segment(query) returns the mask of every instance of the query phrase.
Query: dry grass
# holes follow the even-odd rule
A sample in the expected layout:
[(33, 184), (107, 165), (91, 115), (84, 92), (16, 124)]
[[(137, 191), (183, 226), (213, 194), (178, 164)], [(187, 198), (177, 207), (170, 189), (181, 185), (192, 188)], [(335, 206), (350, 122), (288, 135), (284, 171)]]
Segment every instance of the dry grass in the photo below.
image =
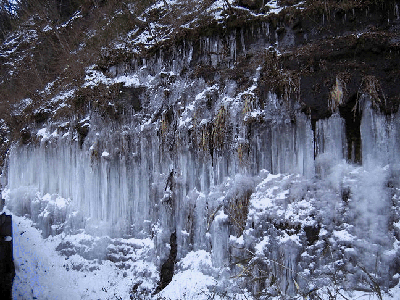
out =
[(336, 78), (335, 84), (332, 89), (330, 93), (330, 96), (328, 105), (331, 111), (334, 112), (338, 109), (339, 106), (343, 104), (344, 96), (345, 98), (346, 88), (346, 82), (338, 75)]
[(238, 237), (242, 235), (245, 228), (248, 215), (250, 199), (252, 192), (251, 190), (247, 190), (239, 193), (234, 197), (230, 200), (227, 213), (229, 217), (230, 223), (233, 225), (235, 234)]
[(386, 100), (381, 85), (379, 81), (376, 77), (372, 75), (368, 75), (368, 76), (363, 77), (360, 90), (361, 93), (364, 93), (369, 95), (371, 99), (373, 107), (377, 110)]
[(254, 95), (250, 94), (244, 94), (242, 97), (243, 102), (244, 102), (243, 106), (243, 110), (242, 111), (243, 115), (245, 115), (250, 112), (252, 111), (255, 106), (255, 99)]
[(237, 150), (238, 155), (239, 163), (241, 167), (245, 167), (248, 166), (248, 160), (250, 151), (250, 147), (249, 143), (245, 142), (241, 142), (243, 143), (239, 143)]
[(268, 50), (265, 56), (265, 62), (261, 74), (261, 81), (265, 85), (267, 89), (273, 92), (286, 103), (289, 103), (289, 100), (300, 100), (300, 77), (299, 73), (291, 70), (283, 70), (280, 65), (280, 59), (275, 51), (276, 50)]
[(227, 130), (228, 111), (227, 110), (224, 106), (221, 106), (216, 115), (213, 122), (212, 135), (213, 146), (215, 149), (222, 150), (224, 147), (226, 138)]

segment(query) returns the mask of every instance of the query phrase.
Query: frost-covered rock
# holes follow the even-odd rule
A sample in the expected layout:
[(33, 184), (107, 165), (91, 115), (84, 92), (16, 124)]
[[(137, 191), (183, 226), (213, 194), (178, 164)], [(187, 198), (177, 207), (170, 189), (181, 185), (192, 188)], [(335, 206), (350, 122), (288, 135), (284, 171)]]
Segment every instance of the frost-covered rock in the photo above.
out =
[[(340, 67), (349, 61), (341, 61), (333, 68), (331, 62), (312, 55), (313, 50), (338, 59), (370, 44), (362, 39), (370, 36), (346, 34), (347, 25), (336, 29), (338, 37), (330, 37), (326, 44), (307, 22), (284, 25), (276, 14), (284, 14), (282, 3), (289, 4), (295, 18), (305, 4), (297, 1), (270, 1), (263, 6), (260, 1), (191, 1), (185, 17), (200, 13), (199, 18), (175, 18), (176, 24), (166, 24), (170, 11), (177, 12), (188, 1), (157, 1), (134, 19), (134, 29), (102, 51), (102, 60), (85, 68), (82, 82), (54, 90), (58, 83), (52, 80), (40, 93), (45, 99), (40, 107), (29, 97), (13, 107), (13, 117), (22, 121), (32, 109), (32, 122), (20, 130), (21, 140), (10, 145), (6, 172), (2, 175), (8, 186), (3, 192), (8, 208), (16, 215), (29, 217), (52, 248), (51, 255), (57, 258), (57, 266), (84, 276), (99, 278), (97, 274), (108, 271), (115, 275), (93, 298), (121, 297), (210, 299), (261, 297), (281, 299), (308, 296), (322, 299), (361, 290), (377, 294), (394, 287), (399, 280), (399, 156), (399, 119), (374, 76), (348, 75)], [(24, 273), (27, 269), (21, 264), (20, 288), (35, 297), (60, 296), (61, 281), (57, 281), (56, 292), (47, 287), (42, 294), (37, 282)], [(364, 11), (353, 10), (351, 15), (360, 17), (360, 29), (364, 30)], [(90, 292), (80, 290), (73, 294), (77, 299), (92, 296)], [(325, 78), (330, 65), (333, 69), (334, 83)], [(208, 30), (199, 25), (203, 19), (211, 18)], [(56, 269), (47, 265), (36, 268), (41, 272)], [(35, 239), (43, 240), (22, 220)], [(118, 279), (128, 287), (118, 292)], [(78, 13), (62, 29), (82, 17)], [(33, 266), (44, 259), (33, 257), (30, 261)], [(307, 49), (302, 43), (308, 40), (316, 42)], [(31, 40), (37, 40), (37, 32), (28, 32)], [(340, 53), (336, 53), (346, 42), (350, 44)], [(54, 27), (44, 27), (43, 32), (52, 32)], [(390, 54), (396, 40), (390, 39)], [(131, 14), (135, 7), (128, 4), (127, 9)], [(392, 13), (385, 22), (394, 22)], [(2, 57), (14, 54), (3, 50)], [(10, 47), (16, 42), (10, 37)]]

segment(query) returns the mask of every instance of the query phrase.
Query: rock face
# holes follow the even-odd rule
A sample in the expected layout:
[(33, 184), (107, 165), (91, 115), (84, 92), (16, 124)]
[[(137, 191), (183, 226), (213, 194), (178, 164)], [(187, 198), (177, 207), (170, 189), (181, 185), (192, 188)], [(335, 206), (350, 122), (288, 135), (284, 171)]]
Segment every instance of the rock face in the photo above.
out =
[(12, 299), (12, 283), (14, 276), (15, 272), (13, 258), (12, 235), (12, 217), (5, 214), (1, 214), (0, 217), (0, 272), (1, 276), (0, 283), (0, 294), (2, 297), (2, 299)]
[[(172, 40), (161, 42), (133, 57), (118, 59), (115, 53), (107, 53), (98, 64), (87, 69), (84, 83), (79, 88), (63, 92), (49, 102), (56, 110), (51, 114), (42, 109), (35, 112), (34, 122), (24, 127), (20, 144), (14, 143), (9, 152), (7, 175), (9, 194), (7, 207), (17, 214), (29, 215), (46, 236), (83, 230), (94, 235), (129, 236), (154, 239), (155, 249), (148, 259), (158, 266), (160, 274), (159, 288), (163, 289), (180, 269), (175, 264), (190, 253), (205, 250), (212, 258), (212, 276), (222, 276), (220, 288), (246, 289), (264, 296), (307, 294), (337, 284), (347, 289), (385, 290), (397, 284), (396, 275), (399, 271), (399, 202), (400, 124), (398, 113), (400, 77), (400, 45), (398, 1), (362, 3), (328, 1), (330, 6), (315, 2), (300, 10), (294, 3), (278, 14), (243, 15), (243, 10), (233, 5), (225, 20), (194, 30), (183, 31)], [(241, 6), (261, 11), (261, 1), (238, 1)], [(229, 276), (237, 278), (234, 286), (229, 287)]]

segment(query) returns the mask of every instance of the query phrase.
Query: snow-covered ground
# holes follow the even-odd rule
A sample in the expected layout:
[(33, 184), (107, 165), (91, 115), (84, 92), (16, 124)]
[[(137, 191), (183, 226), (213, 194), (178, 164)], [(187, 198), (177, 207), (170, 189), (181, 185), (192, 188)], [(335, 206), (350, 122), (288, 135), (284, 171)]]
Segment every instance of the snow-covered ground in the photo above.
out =
[[(97, 264), (94, 271), (74, 269), (74, 265), (87, 264), (84, 259), (76, 255), (69, 258), (60, 255), (55, 249), (63, 237), (59, 236), (43, 239), (40, 232), (32, 226), (32, 221), (26, 218), (13, 215), (14, 260), (16, 269), (16, 274), (13, 286), (13, 299), (64, 299), (68, 300), (79, 299), (141, 299), (131, 297), (130, 291), (138, 279), (136, 274), (129, 273), (129, 275), (115, 266), (111, 261), (105, 261), (101, 264)], [(198, 253), (192, 252), (180, 263), (184, 267), (191, 267), (191, 269), (184, 270), (175, 275), (172, 281), (160, 294), (165, 299), (224, 299), (221, 295), (216, 294), (212, 287), (217, 286), (214, 278), (204, 274), (200, 271), (202, 263), (206, 265), (211, 262), (208, 252), (200, 251)], [(362, 292), (354, 292), (350, 294), (344, 291), (340, 290), (343, 296), (338, 295), (338, 299), (379, 300), (378, 295)], [(400, 299), (400, 284), (382, 296), (384, 300)], [(235, 299), (253, 299), (249, 294), (235, 295)], [(234, 295), (227, 295), (225, 299), (230, 299)], [(329, 299), (327, 292), (325, 299)]]
[[(83, 258), (79, 255), (63, 256), (56, 249), (64, 239), (71, 243), (79, 244), (92, 237), (82, 234), (72, 236), (60, 235), (43, 239), (40, 231), (33, 227), (32, 221), (26, 218), (13, 215), (13, 226), (14, 260), (16, 271), (13, 287), (13, 299), (64, 299), (68, 300), (79, 299), (151, 299), (150, 295), (146, 295), (142, 288), (148, 285), (149, 290), (154, 289), (150, 284), (156, 282), (158, 275), (152, 264), (140, 259), (134, 262), (134, 267), (124, 270), (109, 260), (92, 262)], [(204, 251), (197, 251), (189, 254), (179, 263), (183, 271), (175, 275), (171, 283), (158, 295), (152, 298), (157, 299), (209, 299), (213, 296), (217, 299), (222, 299), (211, 287), (215, 287), (217, 283), (214, 278), (201, 272), (205, 268), (211, 268), (211, 261), (210, 254)], [(250, 299), (250, 295), (237, 295), (239, 299)], [(141, 291), (134, 288), (136, 283), (140, 283)], [(141, 276), (147, 269), (147, 275)], [(150, 279), (145, 277), (150, 275)]]
[[(146, 270), (153, 275), (156, 274), (153, 265), (140, 260), (135, 262), (133, 267), (128, 270), (121, 269), (114, 263), (109, 260), (95, 261), (86, 260), (79, 255), (63, 256), (56, 249), (65, 238), (72, 243), (81, 243), (91, 237), (82, 234), (68, 237), (60, 235), (43, 239), (40, 231), (32, 226), (32, 221), (26, 218), (13, 215), (13, 232), (14, 260), (16, 271), (13, 287), (13, 299), (96, 299), (128, 299), (133, 285), (133, 279), (137, 279), (137, 275)], [(137, 274), (132, 274), (133, 270)]]

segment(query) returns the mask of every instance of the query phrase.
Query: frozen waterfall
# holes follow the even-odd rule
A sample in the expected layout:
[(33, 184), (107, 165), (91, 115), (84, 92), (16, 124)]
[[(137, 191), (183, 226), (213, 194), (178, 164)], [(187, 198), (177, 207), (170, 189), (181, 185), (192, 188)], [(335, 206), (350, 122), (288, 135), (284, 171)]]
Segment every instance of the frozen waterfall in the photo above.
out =
[[(232, 148), (211, 156), (192, 146), (187, 129), (175, 133), (180, 142), (176, 152), (169, 152), (162, 148), (160, 137), (156, 135), (154, 127), (140, 132), (136, 130), (125, 132), (122, 139), (116, 140), (105, 129), (99, 133), (88, 136), (82, 149), (69, 135), (44, 141), (37, 145), (13, 146), (9, 158), (8, 187), (11, 193), (8, 205), (18, 214), (28, 214), (33, 218), (42, 217), (43, 227), (50, 226), (45, 232), (55, 234), (51, 228), (63, 224), (65, 230), (72, 230), (83, 227), (90, 231), (115, 235), (130, 234), (135, 236), (150, 235), (154, 224), (161, 220), (171, 228), (176, 220), (184, 223), (182, 214), (186, 214), (192, 204), (188, 199), (194, 195), (207, 195), (198, 197), (196, 208), (202, 207), (203, 211), (195, 212), (199, 220), (207, 217), (206, 205), (213, 205), (208, 195), (213, 188), (224, 183), (227, 178), (234, 178), (236, 174), (256, 175), (262, 170), (269, 170), (273, 173), (295, 173), (312, 177), (315, 169), (322, 174), (324, 165), (342, 161), (346, 156), (346, 142), (343, 119), (337, 113), (326, 119), (317, 121), (314, 133), (307, 117), (299, 114), (294, 122), (268, 122), (254, 126), (245, 152), (239, 153)], [(396, 116), (383, 116), (366, 105), (363, 114), (361, 127), (363, 166), (367, 168), (398, 163), (400, 138), (398, 133), (400, 125)], [(51, 195), (47, 204), (36, 202), (47, 194)], [(208, 232), (199, 222), (196, 231)], [(233, 129), (244, 125), (232, 124)], [(204, 242), (194, 241), (195, 246)], [(115, 148), (123, 149), (116, 153)], [(317, 164), (313, 163), (315, 154)], [(57, 201), (58, 197), (66, 200)], [(183, 227), (183, 223), (176, 226)]]
[[(148, 259), (162, 270), (168, 261), (179, 261), (194, 251), (205, 251), (210, 254), (214, 276), (217, 269), (226, 269), (224, 276), (241, 271), (236, 267), (227, 267), (236, 256), (266, 257), (262, 263), (257, 263), (249, 276), (257, 277), (259, 272), (267, 272), (280, 279), (278, 286), (288, 294), (295, 294), (297, 281), (305, 289), (310, 284), (301, 279), (307, 275), (307, 257), (317, 256), (328, 232), (336, 255), (312, 265), (315, 272), (333, 259), (350, 259), (348, 254), (340, 254), (352, 245), (359, 256), (365, 259), (364, 266), (372, 271), (374, 265), (369, 258), (379, 253), (397, 253), (389, 219), (397, 220), (397, 213), (392, 211), (391, 202), (396, 201), (398, 192), (387, 187), (389, 181), (394, 187), (399, 183), (394, 174), (399, 171), (399, 116), (387, 116), (375, 111), (367, 100), (363, 108), (360, 130), (362, 164), (352, 166), (346, 163), (348, 152), (345, 121), (338, 112), (328, 118), (316, 121), (314, 125), (306, 115), (298, 112), (291, 120), (285, 113), (275, 116), (266, 110), (242, 119), (224, 115), (229, 108), (219, 107), (212, 121), (204, 120), (195, 126), (174, 126), (174, 121), (163, 116), (160, 121), (138, 126), (110, 127), (94, 115), (79, 122), (91, 128), (82, 143), (71, 128), (66, 133), (51, 124), (39, 131), (37, 144), (15, 145), (10, 149), (8, 165), (7, 207), (17, 215), (28, 216), (45, 236), (83, 232), (96, 236), (125, 237), (154, 240), (154, 251)], [(375, 258), (380, 263), (380, 272), (393, 275), (394, 269), (389, 265), (393, 254), (385, 254)], [(361, 277), (356, 264), (344, 281), (355, 282)], [(268, 283), (253, 283), (249, 286), (255, 294)], [(322, 270), (318, 278), (330, 278)], [(244, 246), (250, 253), (239, 250)], [(188, 115), (182, 114), (179, 123)], [(295, 282), (292, 274), (299, 274)], [(354, 242), (358, 236), (363, 242)], [(346, 228), (339, 224), (350, 224)], [(277, 100), (271, 95), (271, 102)]]

